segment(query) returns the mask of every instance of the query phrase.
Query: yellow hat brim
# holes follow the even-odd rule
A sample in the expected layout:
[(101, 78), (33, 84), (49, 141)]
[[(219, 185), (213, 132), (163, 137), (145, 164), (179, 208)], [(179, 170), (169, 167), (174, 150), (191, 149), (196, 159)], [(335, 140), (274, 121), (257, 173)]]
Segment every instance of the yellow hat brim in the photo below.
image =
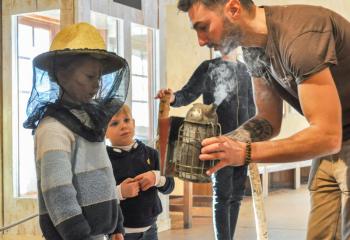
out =
[(117, 71), (122, 68), (128, 65), (125, 59), (119, 56), (114, 53), (99, 49), (65, 49), (63, 50), (58, 50), (46, 52), (39, 55), (33, 59), (33, 65), (38, 68), (45, 71), (49, 71), (53, 66), (54, 61), (53, 61), (55, 57), (59, 57), (71, 55), (87, 54), (94, 58), (98, 59), (101, 63), (103, 68), (102, 73), (103, 75)]

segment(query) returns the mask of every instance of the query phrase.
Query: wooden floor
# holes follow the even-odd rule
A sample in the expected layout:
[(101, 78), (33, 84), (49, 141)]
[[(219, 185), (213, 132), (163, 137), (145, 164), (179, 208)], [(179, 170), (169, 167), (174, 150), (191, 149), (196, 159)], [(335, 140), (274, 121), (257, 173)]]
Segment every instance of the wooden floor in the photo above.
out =
[[(309, 209), (309, 196), (305, 184), (300, 189), (296, 190), (288, 189), (271, 192), (265, 200), (265, 204), (269, 233), (269, 240), (296, 240), (305, 239), (306, 232), (307, 216)], [(159, 240), (214, 240), (214, 232), (212, 223), (212, 219), (206, 211), (206, 217), (195, 217), (193, 220), (193, 225), (191, 229), (183, 229), (182, 225), (183, 223), (181, 213), (171, 213), (172, 223), (172, 230), (166, 231), (159, 233)], [(252, 201), (250, 197), (247, 197), (243, 200), (234, 239), (237, 240), (256, 240), (255, 228)]]
[[(307, 215), (309, 210), (309, 196), (305, 184), (300, 189), (296, 190), (288, 189), (271, 192), (265, 200), (265, 205), (267, 216), (269, 235), (269, 240), (296, 240), (305, 239), (307, 219)], [(193, 221), (193, 225), (191, 229), (183, 229), (182, 213), (171, 213), (172, 229), (159, 233), (159, 240), (214, 240), (214, 232), (212, 223), (211, 210), (205, 207), (203, 217), (194, 217)], [(256, 240), (255, 227), (253, 213), (252, 201), (250, 197), (245, 197), (242, 203), (234, 240)], [(12, 236), (6, 235), (0, 238), (2, 240), (40, 240), (43, 238), (30, 236)]]
[(16, 236), (5, 235), (1, 237), (0, 235), (0, 239), (3, 240), (41, 240), (44, 239), (40, 237), (28, 236), (20, 236), (16, 235)]

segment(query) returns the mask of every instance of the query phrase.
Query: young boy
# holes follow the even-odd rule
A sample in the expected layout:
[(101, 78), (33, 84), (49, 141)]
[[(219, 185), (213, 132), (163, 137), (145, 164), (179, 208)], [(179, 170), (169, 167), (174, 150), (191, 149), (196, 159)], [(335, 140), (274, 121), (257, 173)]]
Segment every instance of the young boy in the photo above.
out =
[(125, 60), (113, 53), (105, 51), (105, 44), (97, 29), (86, 23), (78, 23), (70, 26), (62, 30), (54, 39), (49, 51), (39, 55), (33, 60), (34, 79), (32, 93), (28, 102), (27, 111), (28, 118), (23, 127), (33, 129), (35, 134), (35, 155), (38, 184), (39, 220), (41, 229), (45, 238), (51, 240), (103, 240), (107, 234), (116, 233), (117, 239), (122, 239), (122, 224), (117, 225), (120, 210), (117, 199), (112, 169), (104, 143), (105, 129), (111, 117), (118, 111), (125, 99), (127, 87), (118, 88), (123, 84), (127, 86), (129, 78), (128, 66)]
[(110, 140), (112, 146), (107, 148), (108, 154), (112, 163), (113, 171), (117, 184), (117, 193), (124, 217), (125, 236), (125, 240), (132, 240), (136, 239), (147, 240), (158, 240), (156, 223), (157, 217), (162, 211), (162, 206), (158, 195), (158, 191), (164, 194), (170, 194), (174, 188), (174, 178), (161, 176), (160, 177), (158, 152), (154, 149), (147, 146), (138, 140), (134, 140), (135, 128), (135, 122), (128, 106), (124, 104), (120, 111), (109, 122), (106, 134), (106, 138)]

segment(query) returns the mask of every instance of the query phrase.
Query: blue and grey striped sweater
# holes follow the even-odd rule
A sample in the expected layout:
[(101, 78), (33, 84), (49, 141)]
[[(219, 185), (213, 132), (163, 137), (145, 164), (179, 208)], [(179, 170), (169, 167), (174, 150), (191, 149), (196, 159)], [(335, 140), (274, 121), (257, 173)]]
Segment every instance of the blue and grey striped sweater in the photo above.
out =
[(121, 216), (119, 207), (116, 196), (115, 182), (112, 169), (104, 142), (90, 142), (75, 134), (55, 119), (48, 116), (42, 120), (35, 133), (35, 149), (38, 185), (38, 193), (40, 220), (40, 224), (43, 234), (46, 239), (54, 240), (58, 239), (77, 240), (83, 239), (86, 240), (92, 239), (96, 236), (116, 232), (122, 232), (122, 223), (119, 223), (117, 228), (118, 215)]

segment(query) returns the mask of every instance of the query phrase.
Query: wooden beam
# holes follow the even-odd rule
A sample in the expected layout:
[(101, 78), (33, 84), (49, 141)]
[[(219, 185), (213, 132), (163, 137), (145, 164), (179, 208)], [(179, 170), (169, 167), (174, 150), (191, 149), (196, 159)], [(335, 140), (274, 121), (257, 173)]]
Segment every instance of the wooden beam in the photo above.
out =
[[(192, 210), (192, 217), (211, 217), (213, 216), (212, 212), (212, 208), (210, 207), (193, 207)], [(184, 205), (171, 205), (170, 207), (170, 211), (173, 212), (184, 212)]]
[(300, 188), (301, 180), (301, 170), (299, 166), (295, 168), (294, 171), (294, 189), (298, 189)]
[(269, 188), (269, 173), (266, 171), (264, 171), (262, 175), (262, 184), (263, 192), (263, 196), (266, 197), (268, 196)]
[[(3, 130), (2, 132), (3, 127), (2, 114), (3, 110), (2, 103), (3, 105), (2, 99), (3, 73), (2, 56), (3, 58), (2, 52), (3, 46), (2, 35), (2, 19), (3, 13), (2, 2), (0, 5), (0, 33), (0, 123), (1, 121), (0, 128), (0, 136), (4, 136), (3, 135)], [(3, 177), (3, 162), (2, 145), (3, 147), (2, 141), (2, 137), (0, 139), (0, 197), (0, 213), (1, 211), (0, 220), (0, 226), (4, 226), (4, 199), (3, 182), (4, 184)]]
[(193, 185), (191, 182), (185, 181), (184, 184), (184, 205), (183, 212), (184, 228), (191, 228), (192, 226), (192, 216), (193, 200), (192, 195), (193, 197)]
[(36, 14), (27, 14), (29, 15), (22, 16), (19, 21), (19, 23), (25, 23), (29, 21), (34, 22), (35, 22), (39, 25), (46, 24), (52, 24), (59, 25), (60, 23), (60, 21), (52, 18)]
[(75, 15), (74, 0), (60, 0), (60, 15), (61, 29), (65, 27), (75, 23), (75, 19), (74, 17)]

